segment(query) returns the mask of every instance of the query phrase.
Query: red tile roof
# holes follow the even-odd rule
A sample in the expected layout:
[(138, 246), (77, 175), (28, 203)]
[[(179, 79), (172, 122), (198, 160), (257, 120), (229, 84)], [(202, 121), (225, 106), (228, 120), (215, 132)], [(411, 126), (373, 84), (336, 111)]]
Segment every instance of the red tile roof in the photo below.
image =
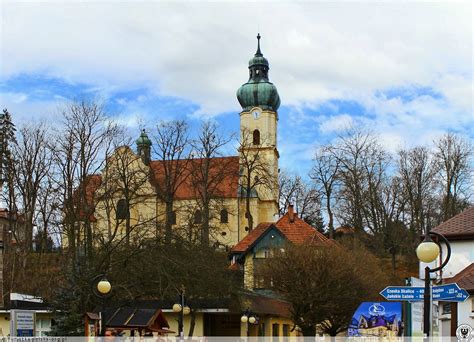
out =
[(431, 230), (441, 234), (448, 238), (455, 239), (474, 239), (474, 207), (470, 207), (459, 214), (449, 219), (433, 229)]
[(335, 244), (335, 241), (328, 238), (318, 231), (295, 214), (293, 214), (293, 219), (291, 219), (292, 212), (288, 212), (280, 218), (276, 223), (261, 223), (237, 244), (232, 248), (231, 253), (242, 253), (248, 251), (266, 231), (272, 227), (274, 227), (282, 233), (291, 243), (300, 244), (309, 243), (319, 245), (330, 245)]
[[(9, 210), (6, 208), (0, 208), (0, 218), (8, 220), (9, 218)], [(25, 216), (24, 218), (24, 214), (15, 214), (11, 215), (11, 219), (14, 221), (18, 220), (20, 223), (24, 222)]]
[(474, 263), (471, 263), (471, 264), (454, 276), (450, 278), (445, 280), (445, 283), (456, 283), (460, 286), (459, 287), (463, 288), (468, 291), (473, 292), (474, 290)]
[(82, 207), (80, 195), (79, 191), (77, 188), (74, 194), (74, 199), (77, 204), (81, 206), (81, 208), (77, 208), (76, 214), (79, 220), (85, 220), (88, 214), (89, 216), (89, 222), (96, 222), (96, 218), (94, 217), (93, 212), (95, 211), (94, 206), (94, 199), (95, 193), (102, 183), (102, 179), (101, 175), (94, 174), (86, 177), (85, 184), (85, 203), (89, 208), (88, 212), (84, 211)]
[[(239, 170), (239, 156), (232, 156), (230, 157), (218, 157), (210, 159), (209, 172), (209, 187), (215, 197), (234, 198), (238, 196)], [(201, 170), (205, 159), (197, 158), (193, 159), (184, 159), (168, 162), (173, 164), (169, 167), (175, 172), (180, 174), (177, 181), (178, 187), (175, 195), (175, 199), (194, 199), (198, 197), (197, 188), (194, 183), (195, 178), (191, 175), (197, 175), (197, 180), (202, 179), (199, 174), (199, 170)], [(150, 164), (152, 172), (152, 177), (151, 181), (156, 187), (165, 182), (164, 161), (152, 161)]]
[(271, 227), (275, 225), (271, 223), (260, 223), (256, 228), (251, 231), (231, 249), (231, 252), (236, 253), (242, 252), (246, 252), (258, 239), (260, 237)]
[(354, 228), (353, 228), (349, 226), (341, 226), (337, 228), (336, 228), (334, 232), (335, 234), (339, 234), (343, 235), (348, 234), (354, 234), (355, 232)]
[(281, 299), (275, 298), (270, 297), (255, 293), (249, 292), (248, 291), (239, 295), (240, 311), (243, 311), (248, 309), (254, 313), (261, 315), (270, 315), (282, 317), (291, 318), (292, 307), (291, 303), (288, 302)]
[[(239, 156), (232, 156), (230, 157), (217, 157), (211, 159), (209, 169), (209, 188), (213, 196), (224, 198), (234, 198), (238, 197), (239, 172)], [(181, 175), (177, 179), (178, 188), (175, 194), (175, 199), (194, 199), (198, 197), (197, 189), (194, 185), (192, 174), (196, 173), (199, 180), (199, 170), (201, 170), (205, 159), (197, 158), (193, 159), (184, 159), (168, 162), (173, 163), (172, 168)], [(91, 208), (94, 204), (94, 196), (96, 191), (100, 186), (102, 182), (101, 175), (94, 174), (86, 177), (86, 202)], [(150, 165), (151, 171), (151, 183), (156, 186), (162, 184), (165, 180), (163, 161), (151, 161)], [(83, 219), (88, 215), (82, 210), (78, 214), (79, 218)], [(74, 195), (79, 202), (79, 194), (77, 189)], [(91, 214), (90, 221), (95, 222), (95, 217)]]

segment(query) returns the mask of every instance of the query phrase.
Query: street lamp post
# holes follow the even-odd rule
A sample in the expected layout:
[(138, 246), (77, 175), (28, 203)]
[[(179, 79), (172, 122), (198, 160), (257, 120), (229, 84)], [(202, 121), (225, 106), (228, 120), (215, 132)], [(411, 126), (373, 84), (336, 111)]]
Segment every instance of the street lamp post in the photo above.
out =
[(100, 325), (99, 336), (105, 336), (106, 327), (105, 308), (105, 299), (110, 295), (112, 287), (110, 283), (107, 279), (103, 273), (93, 278), (92, 283), (92, 291), (96, 297), (101, 300), (101, 311), (99, 316), (100, 318)]
[(250, 336), (249, 325), (252, 324), (256, 324), (257, 320), (257, 319), (253, 312), (248, 309), (248, 307), (241, 317), (241, 321), (242, 323), (246, 323), (247, 327), (247, 331), (246, 333), (248, 338)]
[(190, 307), (185, 305), (185, 290), (184, 286), (182, 286), (179, 295), (179, 303), (174, 304), (172, 308), (174, 313), (180, 313), (179, 319), (178, 322), (178, 328), (180, 339), (183, 340), (184, 338), (184, 316), (189, 314), (191, 311)]
[(428, 266), (425, 267), (425, 277), (424, 300), (424, 323), (423, 332), (426, 337), (430, 337), (430, 328), (431, 324), (430, 320), (431, 306), (430, 274), (441, 270), (445, 267), (449, 260), (451, 255), (451, 247), (449, 241), (442, 235), (438, 233), (426, 231), (425, 237), (423, 241), (417, 248), (416, 253), (419, 260), (425, 263), (429, 263), (435, 260), (440, 255), (440, 246), (431, 239), (430, 235), (436, 236), (446, 244), (447, 250), (446, 259), (442, 262), (440, 266), (432, 269)]

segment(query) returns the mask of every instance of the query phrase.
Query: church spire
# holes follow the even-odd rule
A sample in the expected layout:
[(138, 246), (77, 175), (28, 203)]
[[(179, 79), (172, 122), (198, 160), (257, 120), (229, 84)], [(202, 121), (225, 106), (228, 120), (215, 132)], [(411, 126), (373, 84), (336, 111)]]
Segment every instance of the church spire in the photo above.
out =
[(249, 80), (237, 90), (237, 96), (238, 100), (241, 105), (243, 110), (249, 110), (254, 107), (259, 107), (263, 109), (270, 109), (276, 112), (279, 107), (280, 99), (276, 88), (269, 80), (268, 74), (269, 68), (269, 61), (262, 55), (260, 44), (261, 35), (258, 32), (257, 37), (257, 48), (256, 52), (249, 62)]
[(261, 37), (259, 33), (257, 35), (257, 42), (258, 40), (257, 46), (257, 50), (255, 54), (255, 56), (260, 57), (264, 55), (261, 53), (260, 46), (260, 39)]

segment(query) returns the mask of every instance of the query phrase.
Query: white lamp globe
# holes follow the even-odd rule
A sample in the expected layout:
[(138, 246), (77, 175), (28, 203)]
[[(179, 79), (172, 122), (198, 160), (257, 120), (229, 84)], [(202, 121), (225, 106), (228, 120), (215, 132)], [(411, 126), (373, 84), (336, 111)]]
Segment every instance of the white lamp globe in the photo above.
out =
[(254, 324), (256, 322), (256, 318), (254, 316), (250, 316), (252, 317), (249, 317), (248, 321), (250, 322), (248, 323)]
[(241, 317), (241, 322), (243, 323), (247, 323), (248, 321), (248, 316), (244, 315)]
[(104, 278), (97, 283), (97, 289), (100, 294), (104, 295), (108, 294), (111, 290), (111, 286), (110, 282), (106, 279)]
[(182, 308), (180, 304), (174, 304), (172, 308), (173, 312), (177, 313), (181, 312)]
[(189, 306), (185, 306), (183, 309), (183, 314), (186, 315), (190, 314), (191, 310)]
[(439, 245), (432, 241), (423, 241), (417, 248), (416, 253), (419, 260), (425, 263), (429, 263), (435, 260), (439, 256), (440, 252), (440, 250)]

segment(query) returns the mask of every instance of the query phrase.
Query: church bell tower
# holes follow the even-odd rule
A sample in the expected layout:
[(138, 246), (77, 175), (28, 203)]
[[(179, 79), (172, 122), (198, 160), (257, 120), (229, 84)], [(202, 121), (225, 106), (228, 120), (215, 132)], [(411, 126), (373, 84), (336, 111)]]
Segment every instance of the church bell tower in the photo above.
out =
[(245, 193), (245, 184), (241, 183), (246, 177), (246, 164), (249, 160), (255, 159), (255, 168), (249, 180), (257, 185), (250, 192), (252, 196), (259, 198), (258, 222), (271, 222), (275, 220), (275, 214), (278, 214), (278, 164), (279, 154), (277, 148), (277, 135), (278, 109), (280, 105), (280, 98), (276, 87), (270, 82), (268, 77), (269, 65), (268, 60), (263, 56), (260, 46), (260, 34), (257, 34), (257, 50), (253, 58), (249, 62), (249, 80), (238, 89), (237, 97), (242, 109), (240, 116), (240, 132), (241, 188)]

